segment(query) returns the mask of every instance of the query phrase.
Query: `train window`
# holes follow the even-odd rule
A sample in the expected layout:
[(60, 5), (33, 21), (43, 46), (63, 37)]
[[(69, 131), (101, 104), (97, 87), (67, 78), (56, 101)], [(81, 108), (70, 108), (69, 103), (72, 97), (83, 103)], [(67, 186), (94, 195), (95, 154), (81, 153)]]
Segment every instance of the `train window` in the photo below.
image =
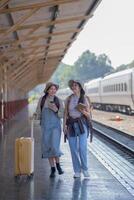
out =
[(107, 86), (104, 87), (104, 92), (107, 92)]
[(118, 84), (116, 84), (116, 93), (118, 90)]
[(124, 91), (127, 91), (127, 85), (128, 84), (124, 83)]
[(117, 84), (113, 85), (108, 85), (103, 87), (103, 92), (114, 92), (119, 91), (121, 87), (120, 84)]
[(108, 90), (108, 86), (105, 87), (105, 92), (109, 91)]
[(117, 84), (117, 91), (119, 91), (120, 84)]
[(117, 93), (119, 90), (119, 84), (117, 84)]
[(104, 85), (103, 90), (104, 93), (107, 92), (107, 86), (105, 86)]
[(108, 86), (110, 87), (110, 93), (112, 90), (112, 85)]
[(118, 90), (118, 85), (116, 83), (116, 93)]
[(121, 83), (121, 90), (122, 92), (124, 88), (123, 87), (123, 83)]
[(114, 92), (114, 85), (112, 85), (112, 92)]
[(116, 90), (116, 85), (114, 83), (114, 93)]
[(110, 87), (110, 91), (112, 92), (112, 84)]
[(121, 84), (119, 84), (119, 91), (121, 91)]

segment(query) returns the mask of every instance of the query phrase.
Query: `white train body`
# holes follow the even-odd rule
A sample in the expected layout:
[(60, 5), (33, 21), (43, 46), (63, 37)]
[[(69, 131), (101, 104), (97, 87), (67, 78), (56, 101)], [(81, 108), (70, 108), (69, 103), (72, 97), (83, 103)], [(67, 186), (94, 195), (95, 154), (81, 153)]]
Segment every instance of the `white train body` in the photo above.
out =
[(92, 102), (96, 108), (100, 108), (105, 110), (118, 111), (131, 113), (134, 112), (134, 69), (130, 69), (122, 71), (121, 71), (107, 76), (101, 79), (96, 79), (89, 82), (85, 84), (85, 88), (86, 92), (89, 96)]
[(124, 71), (126, 72), (122, 71), (121, 72), (114, 74), (110, 75), (104, 78), (101, 84), (102, 92), (101, 90), (102, 103), (105, 104), (111, 104), (124, 105), (129, 106), (133, 109), (134, 109), (134, 105), (132, 99), (132, 76), (133, 74), (131, 70)]
[(100, 85), (101, 79), (102, 78), (97, 78), (99, 79), (96, 79), (84, 84), (84, 87), (86, 94), (91, 94), (89, 95), (92, 102), (96, 103), (96, 108), (97, 106), (101, 101), (101, 94), (100, 92), (101, 88), (100, 87), (101, 83)]

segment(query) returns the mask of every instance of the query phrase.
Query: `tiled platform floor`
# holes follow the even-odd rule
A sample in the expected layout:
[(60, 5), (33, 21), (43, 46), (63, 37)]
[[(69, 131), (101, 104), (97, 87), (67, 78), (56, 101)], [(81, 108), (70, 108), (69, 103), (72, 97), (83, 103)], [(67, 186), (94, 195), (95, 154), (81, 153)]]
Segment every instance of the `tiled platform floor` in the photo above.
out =
[(105, 169), (103, 165), (89, 152), (89, 164), (90, 180), (84, 180), (84, 178), (74, 180), (69, 148), (67, 142), (65, 145), (62, 141), (61, 148), (64, 154), (61, 159), (61, 163), (65, 172), (64, 175), (59, 175), (57, 174), (56, 178), (52, 179), (49, 178), (49, 170), (50, 172), (48, 161), (45, 159), (41, 159), (40, 146), (40, 129), (38, 124), (35, 124), (34, 132), (35, 142), (35, 170), (33, 179), (29, 180), (25, 176), (21, 177), (19, 181), (15, 181), (14, 176), (14, 142), (16, 137), (25, 136), (30, 136), (30, 129), (28, 121), (28, 114), (26, 109), (14, 118), (10, 122), (5, 128), (4, 133), (0, 132), (0, 200), (133, 200), (133, 198), (125, 188), (111, 175), (109, 171)]

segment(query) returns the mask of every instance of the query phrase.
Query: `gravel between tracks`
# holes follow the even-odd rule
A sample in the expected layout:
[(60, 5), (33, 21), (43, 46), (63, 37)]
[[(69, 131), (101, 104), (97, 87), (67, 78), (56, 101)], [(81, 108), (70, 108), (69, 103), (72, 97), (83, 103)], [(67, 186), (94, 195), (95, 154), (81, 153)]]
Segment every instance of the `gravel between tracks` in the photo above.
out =
[(129, 134), (130, 135), (134, 136), (134, 115), (132, 116), (130, 116), (118, 113), (106, 112), (97, 110), (93, 110), (92, 112), (92, 116), (93, 120), (97, 121), (101, 123), (109, 126), (120, 130)]

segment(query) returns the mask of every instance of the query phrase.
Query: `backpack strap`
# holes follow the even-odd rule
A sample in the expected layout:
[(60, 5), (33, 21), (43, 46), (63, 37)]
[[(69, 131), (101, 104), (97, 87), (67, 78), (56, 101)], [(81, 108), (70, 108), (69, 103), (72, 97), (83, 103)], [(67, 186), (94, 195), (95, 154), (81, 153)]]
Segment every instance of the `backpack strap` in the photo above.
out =
[[(42, 97), (40, 105), (41, 113), (43, 108), (43, 107), (45, 103), (47, 96), (46, 94)], [(56, 96), (54, 96), (54, 102), (58, 109), (59, 111), (60, 105), (59, 98)]]
[(67, 115), (68, 117), (69, 113), (69, 105), (71, 98), (73, 95), (72, 93), (68, 98), (66, 103)]
[(56, 96), (54, 96), (54, 102), (58, 109), (59, 111), (60, 105), (59, 98)]

